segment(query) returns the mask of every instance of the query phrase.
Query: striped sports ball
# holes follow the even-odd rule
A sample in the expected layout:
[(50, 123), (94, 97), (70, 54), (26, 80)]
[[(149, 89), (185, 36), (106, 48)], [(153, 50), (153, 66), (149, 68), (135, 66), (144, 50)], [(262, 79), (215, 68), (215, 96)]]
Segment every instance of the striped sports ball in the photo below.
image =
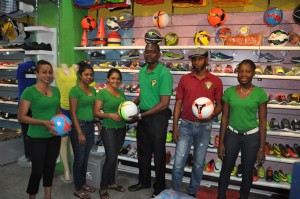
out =
[(121, 117), (126, 121), (131, 120), (131, 118), (129, 117), (136, 115), (138, 113), (138, 109), (135, 103), (131, 101), (125, 101), (121, 103), (118, 108), (118, 113), (120, 116)]
[(144, 37), (146, 43), (149, 44), (153, 43), (160, 44), (158, 43), (162, 42), (163, 38), (160, 33), (160, 32), (155, 29), (151, 29), (147, 31), (145, 35), (145, 39)]
[(195, 100), (192, 105), (192, 111), (197, 118), (201, 119), (205, 119), (212, 115), (214, 110), (214, 105), (212, 101), (208, 98), (204, 97), (200, 97)]
[(157, 11), (153, 16), (153, 23), (156, 27), (161, 29), (162, 28), (166, 27), (168, 25), (169, 21), (169, 16), (166, 12), (162, 11)]
[(272, 32), (268, 38), (268, 42), (270, 46), (284, 46), (288, 43), (289, 37), (287, 32), (283, 30), (276, 30)]
[(202, 45), (206, 46), (209, 45), (210, 41), (210, 36), (208, 32), (204, 30), (201, 30), (196, 32), (193, 41), (194, 39), (194, 44), (198, 46)]
[(120, 27), (117, 22), (117, 18), (116, 16), (112, 16), (108, 18), (106, 22), (107, 28), (111, 31), (117, 31), (121, 28)]
[(82, 19), (81, 24), (81, 25), (84, 30), (91, 31), (95, 29), (96, 25), (96, 20), (91, 16), (86, 16)]
[(120, 13), (118, 17), (117, 18), (117, 22), (120, 27), (120, 28), (125, 29), (131, 28), (132, 27), (134, 23), (134, 19), (133, 15), (129, 12), (125, 11), (125, 12)]

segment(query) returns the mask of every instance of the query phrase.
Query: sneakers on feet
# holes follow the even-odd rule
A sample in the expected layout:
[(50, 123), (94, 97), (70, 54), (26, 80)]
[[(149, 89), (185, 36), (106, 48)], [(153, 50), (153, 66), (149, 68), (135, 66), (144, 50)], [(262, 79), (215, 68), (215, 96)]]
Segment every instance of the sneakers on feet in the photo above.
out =
[(229, 56), (219, 52), (215, 52), (217, 53), (211, 53), (210, 58), (211, 61), (230, 61), (234, 59), (233, 56)]
[(282, 58), (278, 58), (269, 53), (263, 54), (265, 53), (260, 53), (259, 58), (259, 60), (257, 61), (262, 62), (282, 62), (285, 60)]

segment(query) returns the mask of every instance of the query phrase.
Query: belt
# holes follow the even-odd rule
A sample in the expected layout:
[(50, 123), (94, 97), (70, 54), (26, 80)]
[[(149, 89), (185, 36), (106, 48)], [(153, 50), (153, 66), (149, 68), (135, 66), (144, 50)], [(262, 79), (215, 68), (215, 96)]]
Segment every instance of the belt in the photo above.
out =
[(196, 126), (209, 125), (212, 123), (210, 122), (196, 121), (191, 121), (186, 119), (182, 119), (182, 121), (189, 123), (190, 123)]
[(259, 131), (259, 127), (257, 127), (248, 131), (238, 131), (234, 129), (230, 126), (228, 126), (228, 130), (229, 129), (233, 132), (239, 135), (248, 135), (253, 134)]

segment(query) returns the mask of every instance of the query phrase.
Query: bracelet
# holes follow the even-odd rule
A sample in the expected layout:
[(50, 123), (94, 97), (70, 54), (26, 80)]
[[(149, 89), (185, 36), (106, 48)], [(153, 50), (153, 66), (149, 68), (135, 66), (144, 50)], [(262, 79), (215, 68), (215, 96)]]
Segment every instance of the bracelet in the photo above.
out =
[(142, 118), (142, 116), (140, 112), (138, 115), (138, 120), (141, 120)]

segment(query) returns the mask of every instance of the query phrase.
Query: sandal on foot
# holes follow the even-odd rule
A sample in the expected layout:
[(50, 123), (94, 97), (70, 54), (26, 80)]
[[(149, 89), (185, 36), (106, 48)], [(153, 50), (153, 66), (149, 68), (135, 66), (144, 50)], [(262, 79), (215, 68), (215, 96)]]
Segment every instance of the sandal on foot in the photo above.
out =
[(75, 196), (81, 199), (90, 199), (91, 197), (91, 196), (83, 191), (81, 192), (74, 192), (74, 196)]
[(86, 184), (82, 187), (82, 191), (83, 189), (84, 191), (92, 193), (96, 191), (96, 189), (95, 188), (90, 186)]
[(100, 199), (109, 199), (109, 195), (107, 191), (102, 191), (104, 192), (99, 191), (100, 197)]
[(125, 192), (126, 190), (123, 186), (119, 185), (110, 185), (112, 186), (108, 186), (108, 190), (109, 189), (115, 190), (121, 192)]

